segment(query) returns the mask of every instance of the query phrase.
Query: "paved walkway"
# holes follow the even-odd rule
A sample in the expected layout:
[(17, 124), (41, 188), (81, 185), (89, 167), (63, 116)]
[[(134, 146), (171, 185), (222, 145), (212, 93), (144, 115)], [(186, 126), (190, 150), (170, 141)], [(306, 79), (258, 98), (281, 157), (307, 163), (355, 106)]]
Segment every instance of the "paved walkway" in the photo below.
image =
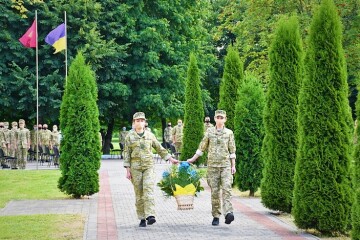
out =
[[(270, 240), (287, 239), (319, 239), (297, 229), (294, 225), (283, 221), (268, 213), (267, 209), (263, 207), (258, 198), (249, 198), (233, 197), (235, 221), (229, 225), (225, 224), (222, 216), (219, 226), (212, 226), (210, 192), (208, 188), (199, 194), (194, 203), (194, 210), (178, 211), (175, 198), (164, 198), (159, 188), (155, 186), (156, 217), (157, 221), (154, 225), (143, 228), (138, 227), (139, 221), (136, 216), (134, 191), (130, 181), (125, 178), (125, 171), (120, 160), (102, 160), (100, 172), (100, 192), (89, 198), (80, 200), (13, 201), (8, 204), (5, 208), (0, 210), (0, 215), (16, 215), (50, 213), (80, 213), (86, 215), (87, 219), (84, 234), (84, 240), (101, 240), (106, 239), (110, 240), (123, 239), (170, 239), (174, 240), (199, 239), (218, 239), (224, 237), (224, 239), (246, 239), (257, 240), (263, 239)], [(171, 165), (164, 163), (156, 163), (156, 175), (159, 180), (164, 169)]]

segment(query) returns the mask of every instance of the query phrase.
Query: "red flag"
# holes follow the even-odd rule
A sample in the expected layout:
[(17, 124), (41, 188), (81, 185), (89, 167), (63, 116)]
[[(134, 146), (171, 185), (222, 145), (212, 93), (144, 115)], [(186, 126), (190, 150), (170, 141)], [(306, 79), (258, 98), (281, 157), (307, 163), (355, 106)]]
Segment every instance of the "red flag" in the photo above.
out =
[(19, 40), (25, 47), (30, 48), (35, 48), (36, 46), (37, 39), (36, 38), (36, 24), (35, 19), (32, 25), (27, 31)]

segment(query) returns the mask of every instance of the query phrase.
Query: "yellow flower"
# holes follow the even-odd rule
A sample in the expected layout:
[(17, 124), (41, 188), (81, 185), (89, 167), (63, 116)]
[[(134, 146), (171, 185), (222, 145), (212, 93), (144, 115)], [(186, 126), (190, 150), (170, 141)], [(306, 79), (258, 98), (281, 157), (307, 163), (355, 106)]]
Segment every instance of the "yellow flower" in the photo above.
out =
[(184, 187), (179, 186), (181, 185), (175, 184), (175, 186), (176, 190), (172, 193), (174, 193), (174, 196), (179, 195), (194, 195), (196, 191), (196, 188), (192, 183), (187, 185)]

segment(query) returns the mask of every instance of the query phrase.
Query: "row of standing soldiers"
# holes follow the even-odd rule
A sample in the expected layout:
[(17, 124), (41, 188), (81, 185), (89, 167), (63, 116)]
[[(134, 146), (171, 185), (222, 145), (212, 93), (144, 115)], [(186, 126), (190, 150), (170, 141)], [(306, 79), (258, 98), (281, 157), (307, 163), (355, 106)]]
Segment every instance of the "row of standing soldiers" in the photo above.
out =
[[(11, 168), (14, 169), (20, 168), (25, 170), (28, 157), (29, 148), (32, 152), (36, 152), (37, 148), (36, 146), (38, 145), (41, 151), (45, 152), (47, 147), (51, 149), (55, 147), (59, 148), (60, 142), (60, 133), (57, 129), (56, 125), (53, 126), (53, 131), (48, 130), (47, 124), (41, 125), (34, 125), (34, 127), (31, 131), (25, 127), (25, 121), (20, 118), (19, 123), (15, 122), (12, 122), (12, 127), (13, 128), (9, 129), (9, 122), (0, 122), (0, 142), (2, 151), (4, 156), (10, 157), (14, 159), (11, 163)], [(2, 157), (1, 162), (2, 167), (6, 166), (3, 158)], [(38, 134), (39, 141), (37, 141), (37, 136)]]
[[(181, 152), (183, 135), (183, 124), (181, 119), (178, 119), (177, 123), (178, 124), (174, 127), (173, 128), (170, 121), (167, 126), (164, 130), (164, 137), (167, 149), (168, 148), (170, 148), (170, 145), (174, 145), (175, 149), (175, 151), (179, 153)], [(205, 117), (204, 127), (204, 131), (206, 132), (208, 128), (212, 127), (214, 125), (210, 123), (210, 117)]]

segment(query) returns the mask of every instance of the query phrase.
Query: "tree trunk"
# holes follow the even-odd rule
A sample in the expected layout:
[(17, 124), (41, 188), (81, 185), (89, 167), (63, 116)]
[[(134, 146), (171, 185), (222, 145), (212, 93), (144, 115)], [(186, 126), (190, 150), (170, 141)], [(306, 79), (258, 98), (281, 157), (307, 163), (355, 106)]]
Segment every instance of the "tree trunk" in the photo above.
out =
[(249, 197), (254, 197), (255, 191), (254, 190), (250, 190)]
[(167, 127), (167, 123), (165, 118), (161, 118), (161, 123), (162, 127), (161, 131), (162, 129), (161, 133), (162, 131), (162, 142), (165, 143), (164, 132), (165, 128)]
[(104, 154), (110, 154), (110, 146), (112, 138), (112, 134), (114, 126), (114, 118), (112, 118), (108, 124), (107, 130), (104, 140), (103, 150)]

